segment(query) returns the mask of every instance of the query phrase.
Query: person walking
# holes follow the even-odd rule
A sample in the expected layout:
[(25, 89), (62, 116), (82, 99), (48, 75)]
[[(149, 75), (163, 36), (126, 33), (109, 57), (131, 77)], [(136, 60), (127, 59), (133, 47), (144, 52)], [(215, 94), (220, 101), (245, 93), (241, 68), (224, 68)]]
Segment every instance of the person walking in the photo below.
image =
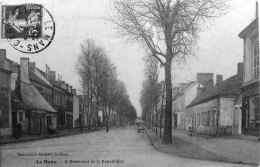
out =
[(20, 122), (17, 126), (18, 132), (18, 139), (21, 138), (22, 130), (22, 126)]
[(106, 115), (106, 132), (110, 131), (109, 130), (109, 124), (108, 115)]
[(15, 124), (13, 127), (13, 135), (16, 141), (17, 140), (19, 139), (18, 134), (18, 124)]
[(189, 127), (189, 135), (192, 136), (192, 127)]

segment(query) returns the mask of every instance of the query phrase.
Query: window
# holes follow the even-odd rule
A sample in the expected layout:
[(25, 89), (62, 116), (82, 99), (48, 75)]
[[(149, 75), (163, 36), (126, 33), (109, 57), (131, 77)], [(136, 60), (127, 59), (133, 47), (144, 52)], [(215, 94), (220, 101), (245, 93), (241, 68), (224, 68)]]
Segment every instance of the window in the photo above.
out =
[(53, 99), (53, 104), (56, 105), (56, 94), (54, 92)]
[(260, 126), (256, 123), (259, 122), (260, 122), (259, 106), (259, 95), (255, 96), (250, 97), (249, 102), (249, 112), (248, 121), (249, 125), (248, 126), (252, 128), (257, 127), (255, 126)]
[(254, 53), (253, 57), (254, 55), (254, 77), (255, 79), (259, 78), (259, 41), (257, 41), (254, 45), (254, 50), (253, 55)]
[(217, 122), (217, 115), (215, 110), (213, 110), (212, 113), (213, 116), (212, 123), (213, 126), (216, 126)]
[(197, 121), (199, 127), (200, 124), (200, 113), (197, 113)]
[(51, 116), (47, 116), (47, 124), (48, 128), (50, 126), (52, 126), (52, 121)]
[(204, 126), (207, 126), (207, 112), (204, 112), (204, 117), (205, 117), (204, 119), (205, 123), (204, 121)]
[(203, 125), (203, 113), (201, 111), (200, 116), (200, 122), (201, 120), (200, 125)]
[(206, 116), (205, 118), (206, 114), (207, 113), (203, 112), (203, 126), (207, 125), (206, 124), (206, 119), (205, 121)]
[(210, 126), (210, 111), (208, 111), (207, 114), (207, 121), (206, 126)]
[(29, 115), (28, 111), (29, 113), (28, 109), (26, 112), (25, 110), (25, 118), (28, 119)]
[(19, 120), (22, 121), (23, 121), (23, 112), (19, 112)]

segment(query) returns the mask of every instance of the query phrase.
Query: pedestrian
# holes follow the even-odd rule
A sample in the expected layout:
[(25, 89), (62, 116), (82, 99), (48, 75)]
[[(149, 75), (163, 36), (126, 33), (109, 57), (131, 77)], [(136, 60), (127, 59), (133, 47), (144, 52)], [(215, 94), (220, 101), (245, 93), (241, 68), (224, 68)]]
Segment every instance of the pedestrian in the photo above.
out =
[(21, 138), (22, 130), (22, 126), (20, 122), (17, 126), (18, 126), (18, 138)]
[(19, 139), (18, 132), (18, 125), (16, 123), (13, 127), (13, 133), (15, 140), (18, 140)]
[(109, 130), (109, 123), (108, 116), (106, 116), (106, 132), (110, 131)]
[(192, 127), (189, 127), (189, 135), (192, 136)]

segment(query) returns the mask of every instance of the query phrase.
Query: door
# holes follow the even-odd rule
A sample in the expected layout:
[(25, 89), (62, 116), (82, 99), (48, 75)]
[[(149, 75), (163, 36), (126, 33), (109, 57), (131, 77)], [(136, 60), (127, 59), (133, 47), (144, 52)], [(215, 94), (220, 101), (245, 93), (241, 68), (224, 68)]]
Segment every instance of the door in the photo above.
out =
[(39, 120), (40, 121), (39, 126), (39, 132), (42, 133), (43, 131), (43, 125), (42, 127), (43, 121), (41, 117)]
[(174, 118), (174, 127), (177, 128), (177, 115), (175, 115)]
[(196, 129), (196, 116), (197, 115), (193, 114), (192, 121), (192, 130), (195, 131)]

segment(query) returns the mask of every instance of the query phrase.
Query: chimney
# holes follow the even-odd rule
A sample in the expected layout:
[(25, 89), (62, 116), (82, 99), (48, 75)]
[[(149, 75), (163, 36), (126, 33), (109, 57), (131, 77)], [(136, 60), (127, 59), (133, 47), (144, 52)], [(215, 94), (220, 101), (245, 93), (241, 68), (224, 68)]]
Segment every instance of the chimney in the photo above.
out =
[(256, 0), (256, 18), (258, 18), (258, 2)]
[(202, 84), (204, 86), (213, 86), (213, 73), (197, 73), (197, 78), (196, 78), (198, 83)]
[(19, 69), (19, 67), (18, 63), (11, 62), (13, 63), (10, 64), (11, 70), (13, 73), (18, 73)]
[(29, 66), (32, 71), (35, 71), (35, 66), (36, 66), (35, 62), (29, 62)]
[(48, 65), (46, 64), (45, 76), (47, 80), (49, 80), (49, 76), (50, 74), (49, 73), (50, 69)]
[(22, 57), (21, 59), (20, 57), (20, 78), (21, 82), (30, 83), (29, 78), (29, 58)]
[(216, 78), (216, 85), (219, 85), (223, 80), (223, 75), (217, 75)]
[(189, 83), (180, 83), (180, 88), (181, 90), (179, 91), (183, 91), (189, 87)]
[(204, 88), (202, 87), (197, 87), (197, 96), (199, 96), (204, 93)]
[(6, 50), (4, 49), (0, 49), (0, 68), (4, 68), (4, 66), (6, 58)]
[(243, 63), (238, 63), (237, 66), (237, 75), (241, 77), (243, 77)]
[(56, 71), (50, 71), (50, 75), (55, 81), (56, 79)]

